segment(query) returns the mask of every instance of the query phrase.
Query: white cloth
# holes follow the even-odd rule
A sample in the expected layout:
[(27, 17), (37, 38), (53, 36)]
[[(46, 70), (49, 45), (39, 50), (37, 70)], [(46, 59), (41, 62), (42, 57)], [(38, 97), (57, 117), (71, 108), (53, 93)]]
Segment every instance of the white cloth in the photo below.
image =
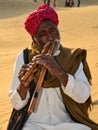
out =
[[(42, 91), (40, 92), (40, 96), (37, 103), (37, 109), (35, 113), (33, 112), (30, 116), (25, 125), (23, 128), (23, 130), (63, 130), (91, 130), (90, 128), (82, 124), (76, 123), (73, 121), (66, 110), (66, 109), (62, 101), (61, 93), (60, 92), (59, 87), (55, 87), (57, 88), (42, 88)], [(68, 82), (65, 88), (62, 84), (62, 87), (63, 91), (74, 100), (77, 102), (82, 103), (86, 101), (90, 94), (90, 86), (85, 75), (83, 71), (83, 67), (82, 63), (81, 63), (78, 70), (77, 71), (74, 76), (74, 78), (72, 75), (68, 74)], [(25, 100), (21, 100), (21, 99), (19, 95), (16, 90), (19, 83), (19, 81), (17, 77), (19, 75), (17, 75), (21, 66), (24, 64), (23, 55), (23, 53), (20, 53), (18, 57), (16, 62), (12, 85), (10, 91), (10, 99), (12, 104), (15, 109), (20, 109), (24, 106), (25, 106), (27, 102), (29, 97), (29, 93), (27, 93), (27, 96)]]

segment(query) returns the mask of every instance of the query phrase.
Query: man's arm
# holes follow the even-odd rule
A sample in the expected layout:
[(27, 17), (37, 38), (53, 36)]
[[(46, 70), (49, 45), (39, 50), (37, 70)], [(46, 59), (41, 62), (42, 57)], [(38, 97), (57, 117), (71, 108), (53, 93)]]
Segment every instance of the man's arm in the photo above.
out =
[(68, 81), (65, 87), (62, 83), (62, 88), (65, 93), (74, 100), (79, 103), (83, 103), (89, 98), (91, 91), (90, 85), (87, 79), (83, 70), (83, 64), (81, 63), (77, 71), (74, 76), (73, 76), (69, 74), (68, 75)]
[[(13, 107), (18, 110), (24, 107), (27, 103), (30, 96), (29, 92), (27, 89), (25, 92), (26, 94), (24, 100), (21, 98), (21, 96), (17, 90), (17, 87), (19, 91), (19, 89), (20, 85), (19, 87), (20, 82), (18, 78), (18, 74), (21, 67), (24, 63), (23, 57), (23, 53), (20, 53), (17, 58), (16, 61), (14, 69), (14, 73), (11, 87), (9, 93), (10, 101)], [(21, 87), (20, 89), (22, 89)]]

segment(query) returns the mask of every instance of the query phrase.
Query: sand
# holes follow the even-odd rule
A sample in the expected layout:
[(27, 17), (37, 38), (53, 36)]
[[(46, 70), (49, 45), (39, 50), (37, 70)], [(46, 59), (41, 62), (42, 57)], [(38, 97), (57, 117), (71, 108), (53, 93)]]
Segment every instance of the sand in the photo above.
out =
[[(31, 41), (31, 37), (28, 35), (23, 26), (24, 21), (29, 12), (37, 6), (38, 6), (38, 3), (33, 3), (33, 8), (27, 4), (28, 5), (26, 10), (26, 6), (25, 6), (21, 8), (17, 8), (14, 4), (14, 8), (9, 4), (5, 4), (5, 6), (0, 6), (0, 130), (6, 130), (7, 123), (11, 113), (12, 107), (9, 100), (8, 94), (12, 79), (13, 75), (13, 72), (14, 64), (17, 54), (22, 50), (27, 47), (30, 47)], [(60, 21), (59, 27), (61, 34), (61, 42), (64, 46), (71, 47), (79, 47), (87, 49), (88, 53), (87, 54), (87, 58), (92, 75), (93, 82), (92, 91), (92, 98), (94, 105), (94, 106), (91, 113), (90, 112), (90, 117), (96, 122), (98, 123), (98, 71), (98, 5), (92, 5), (91, 7), (88, 2), (88, 6), (81, 6), (83, 7), (77, 8), (72, 8), (56, 7), (56, 9), (58, 13)], [(7, 3), (7, 0), (4, 1)], [(86, 5), (87, 5), (87, 1), (86, 0)], [(5, 7), (6, 5), (6, 9), (5, 11)], [(96, 1), (98, 4), (97, 0)]]

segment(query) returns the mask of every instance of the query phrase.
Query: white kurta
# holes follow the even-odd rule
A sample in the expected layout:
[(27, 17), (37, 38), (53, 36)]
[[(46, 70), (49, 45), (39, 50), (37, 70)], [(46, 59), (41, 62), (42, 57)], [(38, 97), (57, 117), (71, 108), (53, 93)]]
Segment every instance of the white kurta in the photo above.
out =
[[(66, 109), (62, 101), (62, 99), (60, 91), (58, 85), (56, 88), (52, 88), (52, 85), (51, 88), (42, 88), (42, 91), (40, 92), (40, 96), (37, 103), (37, 107), (36, 112), (33, 112), (30, 116), (25, 125), (23, 128), (23, 130), (91, 130), (90, 128), (82, 124), (77, 123), (73, 121), (66, 110)], [(72, 75), (68, 74), (68, 82), (65, 88), (62, 84), (62, 87), (63, 91), (74, 100), (79, 103), (82, 103), (86, 101), (90, 94), (90, 86), (86, 77), (83, 71), (83, 67), (82, 63), (81, 63), (77, 71), (74, 76), (74, 78)], [(20, 68), (24, 63), (23, 56), (23, 52), (19, 54), (19, 55), (16, 62), (14, 76), (13, 75), (13, 80), (9, 95), (10, 95), (10, 100), (14, 108), (18, 110), (25, 106), (27, 104), (29, 96), (29, 91), (25, 100), (21, 100), (21, 98), (17, 92), (17, 88), (19, 84), (18, 75)]]

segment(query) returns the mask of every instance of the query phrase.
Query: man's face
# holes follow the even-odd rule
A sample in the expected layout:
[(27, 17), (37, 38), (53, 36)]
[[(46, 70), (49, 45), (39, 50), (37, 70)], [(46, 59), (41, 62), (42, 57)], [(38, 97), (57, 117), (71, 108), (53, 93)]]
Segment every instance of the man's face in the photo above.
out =
[(52, 41), (56, 39), (60, 40), (60, 37), (59, 32), (56, 26), (55, 27), (55, 23), (54, 25), (51, 21), (47, 20), (44, 20), (39, 26), (37, 31), (35, 35), (36, 39), (37, 39), (38, 43), (41, 43), (39, 44), (43, 47), (47, 42)]

